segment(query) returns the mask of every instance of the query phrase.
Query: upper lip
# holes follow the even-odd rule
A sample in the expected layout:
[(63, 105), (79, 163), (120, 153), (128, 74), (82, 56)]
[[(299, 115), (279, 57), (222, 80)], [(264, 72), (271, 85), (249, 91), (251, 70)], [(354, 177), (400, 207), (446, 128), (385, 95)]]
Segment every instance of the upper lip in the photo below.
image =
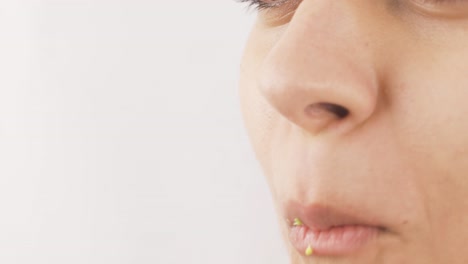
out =
[(304, 204), (294, 201), (289, 201), (284, 209), (286, 214), (287, 219), (291, 224), (295, 218), (299, 218), (304, 225), (315, 231), (324, 231), (336, 227), (354, 225), (367, 226), (379, 228), (384, 228), (368, 215), (366, 217), (365, 212), (352, 212), (351, 210), (344, 208), (340, 208), (327, 205), (314, 203), (308, 204)]

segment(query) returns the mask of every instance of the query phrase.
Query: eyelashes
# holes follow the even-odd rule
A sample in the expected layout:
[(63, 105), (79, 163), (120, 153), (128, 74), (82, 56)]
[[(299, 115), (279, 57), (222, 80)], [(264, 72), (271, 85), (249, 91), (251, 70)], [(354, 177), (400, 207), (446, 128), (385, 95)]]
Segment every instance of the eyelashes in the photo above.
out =
[(248, 7), (252, 7), (256, 10), (258, 10), (269, 9), (279, 7), (289, 1), (290, 0), (238, 0), (239, 2), (246, 3), (250, 6)]
[[(256, 10), (260, 10), (276, 8), (280, 7), (285, 4), (292, 1), (293, 0), (236, 0), (242, 3), (246, 3), (250, 6), (248, 7), (252, 7)], [(433, 6), (442, 5), (459, 4), (463, 2), (468, 4), (468, 0), (407, 0), (410, 1), (414, 1), (419, 2), (423, 4), (428, 4)]]

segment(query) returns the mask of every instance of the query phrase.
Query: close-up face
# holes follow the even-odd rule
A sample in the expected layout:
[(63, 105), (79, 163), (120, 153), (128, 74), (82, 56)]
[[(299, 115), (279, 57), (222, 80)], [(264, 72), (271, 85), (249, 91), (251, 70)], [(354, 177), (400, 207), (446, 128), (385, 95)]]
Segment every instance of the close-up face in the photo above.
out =
[(243, 115), (250, 139), (271, 191), (282, 234), (292, 263), (427, 264), (443, 263), (468, 264), (468, 79), (468, 1), (464, 0), (260, 0), (250, 3), (258, 8), (256, 21), (247, 44), (241, 66), (240, 91)]

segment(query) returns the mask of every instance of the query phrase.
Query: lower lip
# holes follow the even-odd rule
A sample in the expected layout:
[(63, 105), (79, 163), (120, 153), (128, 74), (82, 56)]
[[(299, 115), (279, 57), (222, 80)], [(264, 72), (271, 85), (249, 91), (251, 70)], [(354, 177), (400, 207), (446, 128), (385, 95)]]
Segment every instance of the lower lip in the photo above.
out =
[(310, 246), (313, 250), (313, 255), (343, 255), (350, 254), (359, 250), (368, 244), (377, 237), (380, 229), (376, 227), (355, 225), (347, 225), (349, 226), (334, 227), (321, 231), (312, 230), (305, 226), (295, 226), (291, 228), (289, 237), (292, 244), (302, 255), (305, 255), (306, 249)]

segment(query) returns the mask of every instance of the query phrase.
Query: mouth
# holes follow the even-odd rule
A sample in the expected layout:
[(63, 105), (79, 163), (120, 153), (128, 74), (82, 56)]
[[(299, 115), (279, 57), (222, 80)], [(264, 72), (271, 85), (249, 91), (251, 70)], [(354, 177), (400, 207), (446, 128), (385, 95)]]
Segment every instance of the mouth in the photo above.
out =
[(382, 233), (386, 232), (386, 228), (376, 223), (373, 219), (365, 218), (367, 216), (360, 214), (354, 214), (347, 211), (318, 204), (313, 204), (306, 206), (291, 201), (286, 208), (287, 221), (289, 225), (289, 236), (292, 246), (301, 254), (305, 256), (340, 256), (354, 253), (377, 241), (378, 236)]

